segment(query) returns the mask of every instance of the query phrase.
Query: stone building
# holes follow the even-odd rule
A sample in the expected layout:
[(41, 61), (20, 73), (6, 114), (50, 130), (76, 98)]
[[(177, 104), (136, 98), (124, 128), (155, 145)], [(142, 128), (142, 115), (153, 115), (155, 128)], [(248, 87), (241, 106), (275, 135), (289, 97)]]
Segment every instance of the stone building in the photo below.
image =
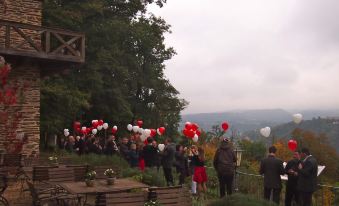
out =
[[(60, 29), (41, 27), (42, 15), (42, 0), (0, 0), (0, 55), (4, 57), (8, 63), (12, 64), (12, 72), (10, 73), (9, 82), (15, 82), (24, 87), (22, 94), (22, 102), (14, 105), (7, 111), (13, 115), (19, 113), (21, 116), (15, 129), (15, 133), (18, 137), (23, 136), (28, 137), (28, 142), (23, 147), (22, 153), (29, 154), (33, 151), (39, 152), (40, 126), (40, 79), (42, 74), (47, 74), (52, 70), (67, 68), (72, 64), (80, 64), (84, 62), (85, 58), (85, 38), (83, 34)], [(0, 126), (0, 150), (5, 150), (5, 147), (8, 135), (8, 128), (2, 123)], [(4, 109), (0, 107), (0, 111)]]

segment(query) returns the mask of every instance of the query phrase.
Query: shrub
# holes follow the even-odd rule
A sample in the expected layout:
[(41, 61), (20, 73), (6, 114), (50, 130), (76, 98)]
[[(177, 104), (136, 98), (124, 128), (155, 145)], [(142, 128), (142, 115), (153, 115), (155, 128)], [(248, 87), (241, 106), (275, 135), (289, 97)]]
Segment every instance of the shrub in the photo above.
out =
[(252, 196), (238, 193), (233, 195), (232, 195), (216, 201), (210, 203), (208, 206), (222, 206), (226, 205), (239, 206), (272, 206), (276, 205), (275, 203), (271, 203), (267, 201), (263, 200), (259, 200)]

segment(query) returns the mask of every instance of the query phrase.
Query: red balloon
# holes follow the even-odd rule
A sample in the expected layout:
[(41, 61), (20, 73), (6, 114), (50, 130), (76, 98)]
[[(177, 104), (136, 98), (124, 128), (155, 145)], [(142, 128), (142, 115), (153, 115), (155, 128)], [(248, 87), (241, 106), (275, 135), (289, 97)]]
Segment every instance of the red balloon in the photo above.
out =
[(99, 124), (99, 122), (97, 121), (93, 122), (92, 123), (93, 128), (97, 128), (97, 127)]
[(194, 131), (198, 130), (199, 126), (197, 125), (199, 124), (193, 123), (191, 127), (193, 131)]
[(187, 138), (193, 138), (195, 134), (196, 133), (192, 130), (189, 130), (185, 129), (184, 128), (183, 133)]
[(221, 125), (223, 130), (226, 131), (228, 130), (229, 126), (227, 122), (223, 122), (222, 125)]
[(295, 140), (289, 140), (288, 143), (288, 147), (293, 153), (297, 148), (297, 141)]
[(199, 138), (201, 134), (201, 131), (197, 130), (196, 131), (196, 135), (197, 134)]
[(186, 122), (185, 127), (185, 129), (190, 130), (192, 129), (192, 124), (190, 122)]
[(150, 136), (153, 137), (156, 135), (157, 131), (155, 129), (151, 129), (150, 128), (151, 132)]
[(138, 120), (137, 123), (137, 125), (141, 128), (143, 124), (143, 121), (142, 120)]
[(164, 128), (166, 127), (161, 127), (160, 126), (159, 131), (161, 134), (162, 136), (164, 134), (166, 129)]
[(111, 131), (112, 131), (112, 134), (114, 134), (118, 131), (113, 127)]
[(99, 120), (98, 123), (99, 126), (101, 126), (105, 123), (104, 122), (103, 120)]
[(78, 130), (76, 129), (81, 127), (81, 123), (77, 121), (73, 123), (73, 126), (74, 130)]

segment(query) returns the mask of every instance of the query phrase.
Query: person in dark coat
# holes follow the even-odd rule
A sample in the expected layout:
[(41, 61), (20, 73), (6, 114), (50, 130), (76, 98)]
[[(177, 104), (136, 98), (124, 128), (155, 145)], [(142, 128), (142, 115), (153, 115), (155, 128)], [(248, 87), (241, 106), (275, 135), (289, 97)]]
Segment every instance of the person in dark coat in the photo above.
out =
[(161, 155), (161, 161), (165, 177), (167, 184), (167, 186), (173, 186), (174, 184), (173, 176), (172, 171), (175, 155), (175, 145), (172, 143), (170, 138), (166, 138), (165, 142), (165, 146), (164, 150)]
[(145, 166), (149, 168), (152, 168), (157, 166), (157, 158), (158, 154), (157, 150), (152, 144), (153, 140), (152, 138), (148, 138), (147, 141), (148, 144), (147, 145), (143, 147), (143, 157), (145, 162)]
[(88, 153), (98, 154), (98, 155), (102, 153), (102, 149), (100, 145), (99, 144), (99, 140), (95, 138), (91, 138), (90, 140), (89, 138), (88, 149)]
[(120, 151), (120, 153), (121, 157), (125, 159), (127, 161), (129, 161), (129, 157), (128, 152), (129, 154), (128, 140), (125, 136), (122, 140), (119, 151)]
[(224, 138), (220, 146), (217, 150), (215, 154), (213, 163), (214, 167), (217, 172), (219, 181), (220, 189), (220, 196), (221, 198), (225, 196), (225, 190), (227, 187), (227, 195), (231, 195), (232, 193), (232, 187), (234, 176), (236, 160), (236, 156), (233, 150), (232, 145), (228, 138)]
[(283, 165), (283, 161), (275, 157), (275, 154), (277, 150), (275, 146), (271, 146), (269, 149), (269, 156), (261, 161), (260, 170), (260, 174), (265, 176), (264, 177), (264, 197), (266, 200), (270, 200), (271, 196), (271, 192), (273, 192), (273, 201), (279, 205), (280, 199), (280, 195), (282, 186), (281, 179), (280, 175), (283, 175), (285, 172)]
[(318, 166), (317, 161), (310, 153), (309, 149), (304, 147), (301, 151), (301, 157), (305, 159), (300, 163), (299, 164), (297, 172), (298, 176), (298, 181), (297, 188), (299, 192), (300, 198), (300, 206), (311, 206), (312, 204), (312, 196), (314, 191), (315, 193), (317, 186), (317, 180)]
[(74, 152), (74, 148), (75, 140), (73, 136), (69, 136), (66, 142), (65, 143), (65, 150), (70, 153), (73, 153)]
[(177, 173), (179, 173), (179, 185), (183, 185), (185, 181), (185, 179), (188, 175), (188, 170), (187, 172), (188, 166), (188, 161), (186, 156), (185, 155), (184, 147), (182, 145), (178, 145), (176, 146), (175, 159), (175, 164)]
[(85, 144), (85, 136), (82, 137), (78, 136), (76, 137), (76, 141), (74, 145), (74, 149), (77, 153), (79, 155), (83, 155), (85, 152), (86, 145)]
[(297, 184), (298, 180), (298, 176), (296, 171), (298, 170), (298, 166), (300, 162), (300, 155), (298, 151), (295, 151), (293, 155), (293, 159), (287, 162), (285, 169), (286, 174), (288, 175), (288, 179), (286, 183), (285, 203), (285, 206), (291, 206), (293, 201), (297, 203), (299, 199), (298, 197)]
[(119, 152), (119, 150), (115, 141), (115, 137), (114, 135), (110, 135), (107, 140), (105, 147), (105, 152), (103, 152), (107, 155), (111, 155), (115, 154)]
[(136, 144), (132, 143), (130, 149), (128, 153), (129, 157), (128, 159), (129, 159), (130, 166), (133, 167), (138, 167), (139, 165), (139, 155), (138, 153)]

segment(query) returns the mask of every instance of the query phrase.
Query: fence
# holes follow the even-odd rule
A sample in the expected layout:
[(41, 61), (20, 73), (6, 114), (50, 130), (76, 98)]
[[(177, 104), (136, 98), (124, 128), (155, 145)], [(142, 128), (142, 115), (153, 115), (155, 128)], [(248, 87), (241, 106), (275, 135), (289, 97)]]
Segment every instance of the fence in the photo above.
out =
[[(258, 198), (263, 198), (263, 177), (260, 175), (246, 173), (237, 171), (236, 178), (236, 185), (235, 186), (238, 191), (245, 194), (250, 194)], [(319, 188), (313, 195), (313, 206), (335, 206), (339, 205), (339, 187), (329, 186), (331, 185), (318, 184)], [(283, 188), (281, 194), (281, 200), (280, 205), (284, 205), (285, 195), (285, 184), (283, 184)]]

